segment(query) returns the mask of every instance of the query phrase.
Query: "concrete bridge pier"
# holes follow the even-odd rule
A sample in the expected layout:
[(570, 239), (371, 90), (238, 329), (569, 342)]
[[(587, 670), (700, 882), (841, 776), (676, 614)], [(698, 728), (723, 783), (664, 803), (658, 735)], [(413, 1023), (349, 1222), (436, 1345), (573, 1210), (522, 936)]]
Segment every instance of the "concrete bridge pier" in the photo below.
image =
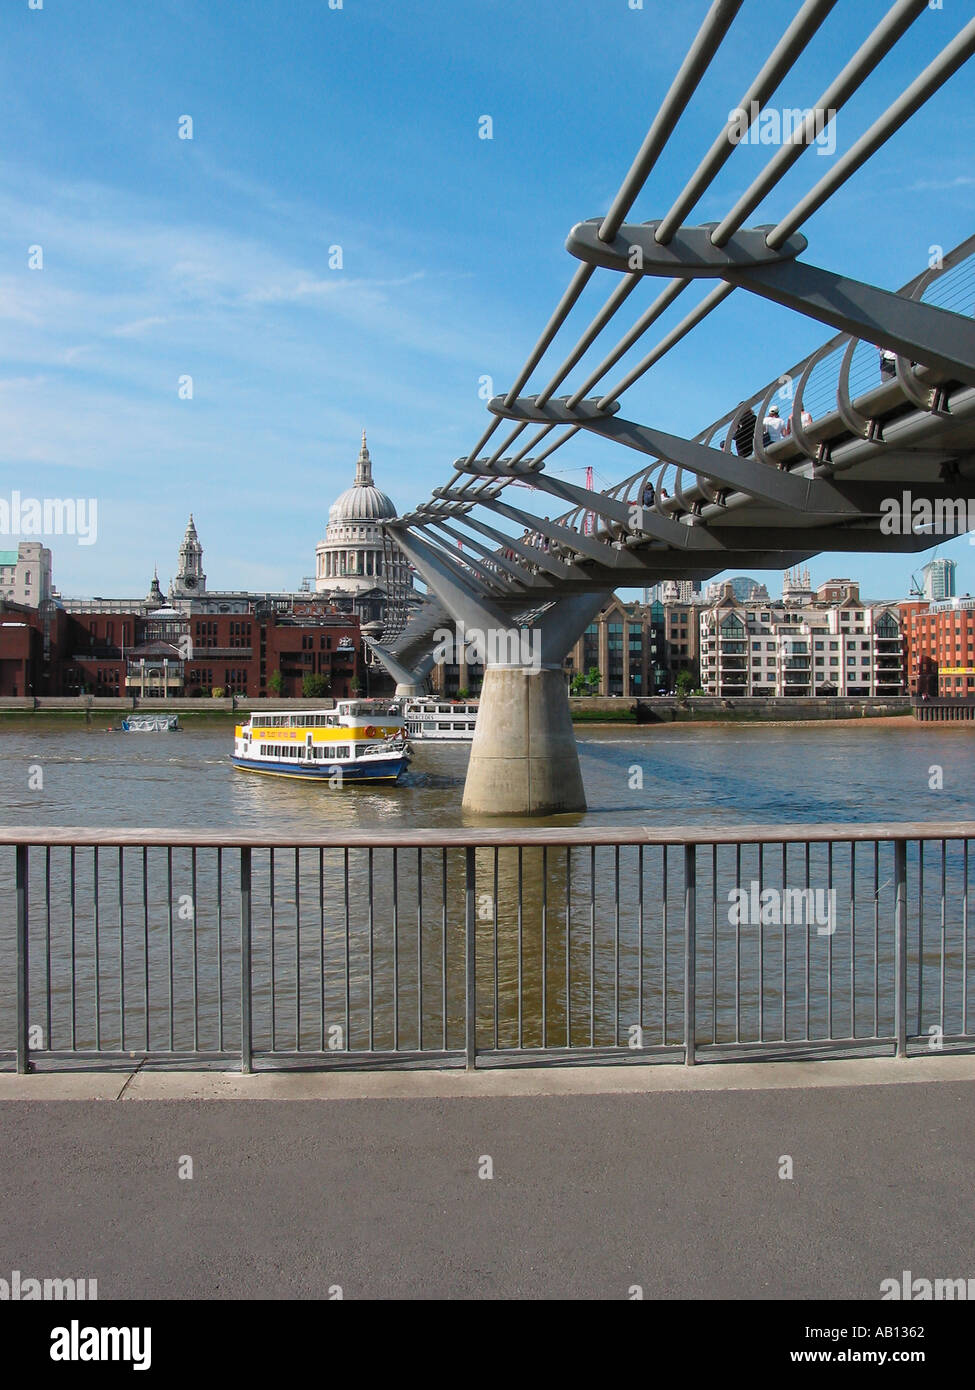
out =
[(555, 597), (539, 612), (536, 599), (531, 627), (518, 624), (519, 609), (525, 612), (526, 602), (483, 592), (472, 574), (418, 537), (414, 531), (389, 527), (396, 541), (456, 623), (459, 636), (474, 644), (486, 668), (463, 800), (463, 811), (479, 815), (540, 816), (585, 810), (586, 803), (562, 663), (564, 657), (607, 600), (608, 589)]
[(586, 809), (586, 801), (563, 675), (559, 669), (489, 666), (485, 671), (478, 718), (464, 790), (463, 811), (484, 815), (516, 815), (539, 816)]
[(534, 660), (520, 664), (503, 664), (486, 659), (478, 717), (463, 796), (463, 810), (472, 814), (542, 816), (585, 810), (586, 801), (562, 662), (564, 656), (606, 601), (605, 593), (574, 595), (558, 600), (521, 633), (523, 648), (527, 648)]

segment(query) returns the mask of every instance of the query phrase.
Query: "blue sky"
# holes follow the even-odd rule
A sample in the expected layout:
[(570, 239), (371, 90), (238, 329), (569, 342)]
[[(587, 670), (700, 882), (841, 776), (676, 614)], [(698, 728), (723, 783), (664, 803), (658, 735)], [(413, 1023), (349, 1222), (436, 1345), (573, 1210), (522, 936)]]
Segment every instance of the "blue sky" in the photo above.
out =
[[(479, 436), (488, 418), (477, 390), (484, 374), (502, 391), (516, 374), (578, 264), (563, 249), (571, 225), (606, 210), (708, 6), (705, 0), (645, 0), (641, 11), (622, 0), (351, 0), (335, 11), (323, 0), (43, 0), (7, 0), (0, 23), (0, 393), (3, 493), (98, 499), (98, 543), (55, 537), (55, 579), (64, 594), (143, 594), (155, 563), (165, 586), (191, 509), (197, 521), (211, 588), (292, 588), (311, 573), (330, 502), (351, 481), (360, 428), (366, 426), (378, 481), (402, 511), (425, 499)], [(973, 231), (975, 115), (969, 66), (806, 227), (810, 260), (894, 289), (925, 268), (932, 243), (949, 249)], [(691, 435), (831, 335), (828, 330), (739, 292), (623, 398), (627, 415)], [(799, 1), (746, 0), (722, 53), (631, 215), (634, 221), (662, 215), (706, 150)], [(841, 153), (970, 17), (970, 7), (952, 1), (923, 15), (836, 122)], [(842, 0), (779, 93), (783, 105), (809, 105), (889, 7), (885, 0)], [(901, 595), (925, 557), (826, 556), (809, 563), (814, 580), (851, 573), (871, 595)], [(740, 147), (691, 220), (719, 218), (768, 156), (768, 149)], [(551, 461), (575, 481), (591, 463), (604, 484), (633, 468), (605, 443), (582, 435)], [(824, 172), (830, 162), (811, 149), (750, 222), (772, 221)], [(603, 272), (529, 387), (538, 390), (612, 285)], [(959, 560), (959, 588), (972, 589), (971, 548), (963, 538), (939, 550)], [(634, 294), (617, 322), (627, 328), (660, 288), (653, 280)], [(43, 270), (27, 268), (31, 245), (43, 246)], [(493, 140), (478, 139), (480, 116), (492, 116)], [(178, 398), (182, 375), (193, 376), (193, 400)], [(193, 117), (193, 140), (177, 138), (183, 115)], [(342, 246), (342, 270), (329, 269), (329, 247)], [(686, 311), (683, 303), (659, 324), (662, 334)]]

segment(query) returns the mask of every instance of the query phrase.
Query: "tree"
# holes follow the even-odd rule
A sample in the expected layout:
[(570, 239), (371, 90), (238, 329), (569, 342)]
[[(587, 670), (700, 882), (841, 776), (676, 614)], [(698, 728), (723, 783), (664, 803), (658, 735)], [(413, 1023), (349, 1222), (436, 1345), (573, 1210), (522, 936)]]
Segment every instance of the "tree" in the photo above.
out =
[(322, 674), (308, 673), (302, 679), (302, 694), (308, 698), (313, 698), (327, 695), (331, 687), (330, 678)]
[(687, 697), (691, 692), (694, 686), (692, 674), (687, 670), (680, 670), (677, 675), (675, 685), (678, 696), (682, 697)]
[(221, 699), (225, 697), (225, 689), (221, 686), (216, 686), (212, 688), (211, 693), (212, 698)]
[(357, 695), (362, 688), (361, 683), (358, 677), (353, 677), (350, 683), (350, 690), (353, 695)]
[(470, 693), (467, 688), (460, 688), (457, 692), (457, 696), (458, 700), (465, 700), (469, 698)]
[(280, 695), (283, 688), (283, 681), (280, 670), (276, 669), (270, 676), (268, 682), (268, 687), (274, 695)]
[(601, 678), (600, 670), (594, 666), (585, 673), (580, 672), (573, 676), (570, 686), (571, 694), (579, 696), (592, 695), (599, 685)]

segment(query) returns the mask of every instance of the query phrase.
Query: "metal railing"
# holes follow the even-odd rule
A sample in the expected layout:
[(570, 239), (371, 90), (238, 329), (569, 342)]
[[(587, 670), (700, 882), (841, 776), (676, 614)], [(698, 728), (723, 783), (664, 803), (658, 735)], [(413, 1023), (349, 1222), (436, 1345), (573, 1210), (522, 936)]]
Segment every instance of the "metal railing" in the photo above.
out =
[(975, 823), (769, 827), (387, 831), (293, 838), (206, 831), (6, 829), (0, 835), (0, 1067), (19, 1071), (145, 1065), (255, 1069), (328, 1066), (485, 1067), (565, 1062), (695, 1061), (970, 1049), (969, 854)]

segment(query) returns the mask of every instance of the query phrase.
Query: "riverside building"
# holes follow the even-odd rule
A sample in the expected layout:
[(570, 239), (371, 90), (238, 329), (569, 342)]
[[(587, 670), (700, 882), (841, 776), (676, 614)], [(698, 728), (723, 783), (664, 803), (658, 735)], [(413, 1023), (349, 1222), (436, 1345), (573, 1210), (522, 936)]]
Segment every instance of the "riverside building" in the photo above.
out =
[(858, 584), (848, 579), (827, 581), (813, 593), (806, 574), (786, 574), (781, 601), (740, 601), (729, 584), (712, 604), (701, 610), (701, 681), (705, 693), (724, 697), (767, 696), (884, 696), (904, 693), (905, 679), (900, 610), (895, 602), (869, 603), (861, 599)]
[(949, 698), (975, 697), (975, 598), (966, 595), (931, 603), (917, 602), (903, 606), (909, 635), (907, 642), (908, 654), (907, 667), (910, 693), (920, 696)]
[[(687, 646), (688, 614), (693, 605), (676, 602), (665, 604), (656, 601), (649, 605), (633, 602), (628, 604), (614, 595), (586, 630), (566, 658), (564, 669), (569, 682), (578, 674), (585, 676), (594, 668), (599, 671), (600, 681), (590, 690), (592, 694), (639, 698), (654, 694), (667, 677), (664, 661), (666, 613), (674, 618), (675, 646)], [(683, 617), (683, 626), (678, 618), (678, 610)]]

